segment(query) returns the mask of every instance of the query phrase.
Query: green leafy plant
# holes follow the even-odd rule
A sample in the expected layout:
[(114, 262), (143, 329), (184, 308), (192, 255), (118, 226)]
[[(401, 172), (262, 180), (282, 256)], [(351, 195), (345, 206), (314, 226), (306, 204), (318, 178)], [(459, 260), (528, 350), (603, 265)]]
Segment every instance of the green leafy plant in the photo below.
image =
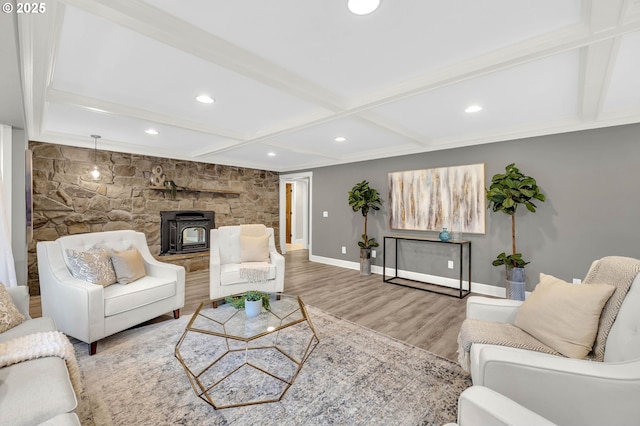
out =
[(536, 206), (531, 200), (537, 200), (544, 202), (546, 198), (540, 191), (535, 179), (525, 175), (512, 163), (505, 167), (505, 173), (501, 174), (495, 174), (492, 178), (490, 187), (486, 192), (488, 203), (488, 208), (495, 212), (500, 211), (510, 216), (512, 221), (512, 254), (508, 255), (504, 252), (499, 254), (496, 259), (492, 263), (493, 266), (522, 267), (529, 263), (524, 260), (521, 253), (517, 253), (516, 246), (516, 226), (515, 215), (519, 205), (523, 205), (532, 213), (536, 212)]
[(231, 304), (234, 308), (239, 309), (245, 309), (245, 301), (257, 301), (262, 300), (262, 305), (266, 310), (270, 310), (270, 295), (266, 293), (258, 292), (260, 291), (251, 290), (239, 296), (229, 296), (225, 297), (225, 302)]
[(367, 231), (367, 221), (370, 210), (378, 210), (381, 208), (383, 201), (380, 197), (379, 192), (375, 189), (369, 187), (369, 182), (365, 180), (356, 184), (348, 193), (348, 199), (349, 205), (355, 213), (356, 212), (360, 211), (364, 218), (364, 232), (362, 235), (362, 241), (357, 242), (360, 248), (368, 249), (374, 247), (378, 247), (379, 245), (375, 240), (375, 238), (368, 238)]
[(171, 200), (175, 200), (177, 195), (177, 189), (178, 187), (173, 180), (169, 180), (164, 182), (165, 188), (169, 191), (170, 197)]

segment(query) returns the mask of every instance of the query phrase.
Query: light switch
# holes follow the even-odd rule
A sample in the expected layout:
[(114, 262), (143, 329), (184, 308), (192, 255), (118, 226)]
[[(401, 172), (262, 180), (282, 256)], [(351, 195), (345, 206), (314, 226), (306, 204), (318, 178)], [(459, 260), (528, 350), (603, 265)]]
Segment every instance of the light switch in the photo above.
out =
[(325, 217), (325, 218), (329, 216), (329, 215), (328, 211), (323, 211), (323, 217)]

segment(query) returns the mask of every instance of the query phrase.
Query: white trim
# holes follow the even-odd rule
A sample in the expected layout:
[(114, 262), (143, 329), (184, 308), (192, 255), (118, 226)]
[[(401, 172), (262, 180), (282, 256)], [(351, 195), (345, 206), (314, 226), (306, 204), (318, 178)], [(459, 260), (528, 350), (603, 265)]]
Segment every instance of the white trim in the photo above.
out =
[(304, 248), (309, 250), (310, 258), (312, 254), (312, 209), (312, 186), (313, 172), (303, 172), (299, 173), (279, 175), (279, 222), (280, 226), (279, 237), (280, 245), (282, 253), (286, 253), (286, 183), (293, 183), (303, 181), (307, 183), (306, 199), (304, 203), (305, 207), (303, 216), (303, 239), (306, 240), (302, 242)]
[[(425, 274), (421, 274), (409, 271), (401, 271), (399, 275), (403, 277), (425, 281), (453, 288), (459, 288), (459, 281), (456, 279)], [(506, 288), (476, 282), (472, 282), (472, 293), (477, 294), (505, 298), (506, 296)], [(314, 262), (356, 270), (360, 270), (360, 263), (349, 261), (319, 256), (310, 255), (309, 260)], [(382, 266), (372, 265), (371, 270), (373, 274), (382, 275)], [(388, 274), (393, 274), (394, 270), (388, 267)], [(467, 288), (466, 281), (463, 281), (463, 289)], [(527, 296), (530, 293), (526, 292)]]
[(7, 221), (6, 225), (6, 230), (9, 243), (12, 239), (12, 210), (11, 208), (12, 202), (12, 129), (9, 125), (0, 124), (0, 180), (2, 183), (2, 191), (0, 194), (4, 194), (4, 199), (0, 201), (1, 206), (4, 210), (4, 214)]

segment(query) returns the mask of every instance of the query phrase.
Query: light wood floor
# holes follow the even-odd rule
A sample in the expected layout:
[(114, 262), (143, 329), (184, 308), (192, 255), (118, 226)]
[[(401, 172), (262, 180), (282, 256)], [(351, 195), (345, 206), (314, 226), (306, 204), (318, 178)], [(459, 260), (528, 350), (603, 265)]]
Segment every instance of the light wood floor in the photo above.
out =
[[(465, 314), (466, 300), (385, 283), (380, 275), (360, 276), (358, 271), (308, 261), (308, 250), (289, 251), (285, 256), (285, 292), (289, 294), (300, 295), (307, 304), (429, 351), (452, 360), (457, 360), (457, 335)], [(181, 311), (181, 315), (188, 315), (194, 312), (200, 303), (209, 298), (209, 271), (199, 271), (187, 274), (185, 296), (185, 306)], [(33, 296), (31, 300), (30, 313), (32, 317), (41, 316), (40, 296)], [(173, 318), (170, 314), (166, 319)]]

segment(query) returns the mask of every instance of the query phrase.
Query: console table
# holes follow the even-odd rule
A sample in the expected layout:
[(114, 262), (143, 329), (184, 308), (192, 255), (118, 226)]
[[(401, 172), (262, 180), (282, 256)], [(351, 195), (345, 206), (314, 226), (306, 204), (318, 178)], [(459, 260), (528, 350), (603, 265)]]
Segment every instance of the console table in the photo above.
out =
[[(412, 288), (438, 293), (450, 296), (457, 297), (461, 299), (470, 294), (471, 290), (471, 242), (467, 240), (454, 241), (444, 242), (436, 238), (423, 238), (407, 236), (383, 236), (383, 281), (385, 282)], [(398, 277), (398, 241), (405, 240), (428, 244), (443, 245), (448, 245), (448, 247), (455, 245), (459, 247), (459, 288), (453, 290), (457, 290), (458, 294), (456, 295), (433, 289), (420, 287), (397, 281), (400, 280), (409, 281), (426, 284), (437, 287), (448, 287), (438, 284), (430, 283), (413, 279)], [(395, 271), (393, 276), (387, 274), (387, 258), (386, 254), (387, 246), (387, 240), (392, 240), (395, 244)], [(467, 276), (469, 285), (467, 290), (463, 289), (464, 261), (464, 252), (465, 246), (468, 254), (467, 269)]]

